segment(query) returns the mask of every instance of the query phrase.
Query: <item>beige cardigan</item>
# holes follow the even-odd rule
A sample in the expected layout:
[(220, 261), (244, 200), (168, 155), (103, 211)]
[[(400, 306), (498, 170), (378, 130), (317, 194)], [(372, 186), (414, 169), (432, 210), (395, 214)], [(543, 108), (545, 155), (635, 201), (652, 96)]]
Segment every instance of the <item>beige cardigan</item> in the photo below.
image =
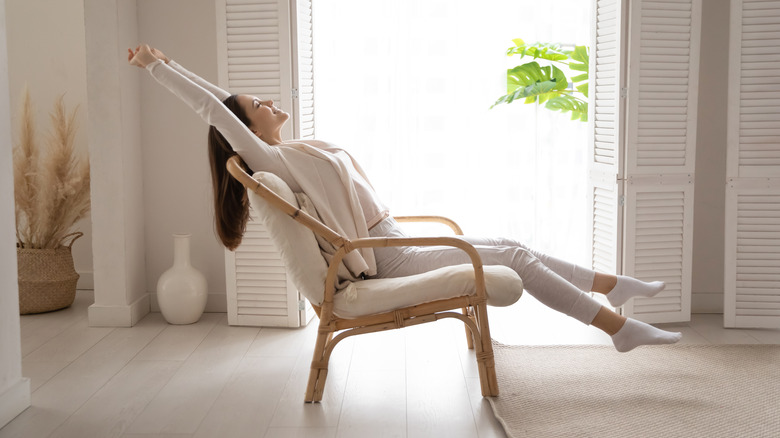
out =
[[(388, 210), (379, 200), (359, 166), (349, 155), (350, 163), (346, 163), (336, 155), (342, 151), (325, 144), (325, 148), (314, 147), (310, 142), (298, 141), (285, 142), (279, 145), (269, 146), (255, 135), (229, 110), (220, 102), (230, 95), (229, 93), (211, 84), (172, 61), (168, 64), (159, 60), (145, 67), (155, 79), (183, 101), (209, 124), (215, 126), (252, 170), (271, 172), (283, 179), (293, 191), (307, 193), (323, 222), (337, 232), (351, 239), (369, 237), (368, 228), (388, 215)], [(353, 277), (376, 275), (376, 262), (371, 247), (350, 252), (344, 259), (345, 265)], [(323, 247), (326, 257), (332, 252), (332, 248)], [(366, 220), (366, 212), (372, 216)]]

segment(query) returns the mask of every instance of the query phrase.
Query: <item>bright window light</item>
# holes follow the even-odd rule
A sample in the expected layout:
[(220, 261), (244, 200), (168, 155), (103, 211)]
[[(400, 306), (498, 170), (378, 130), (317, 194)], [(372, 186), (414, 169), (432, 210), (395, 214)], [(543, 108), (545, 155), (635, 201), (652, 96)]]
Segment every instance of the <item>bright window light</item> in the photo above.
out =
[(587, 123), (569, 121), (570, 116), (519, 103), (488, 109), (506, 90), (506, 70), (529, 60), (504, 55), (514, 38), (568, 44), (590, 44), (590, 2), (571, 0), (548, 2), (513, 0), (467, 1), (439, 0), (343, 0), (314, 2), (314, 32), (316, 137), (349, 150), (361, 163), (393, 215), (438, 214), (454, 218), (469, 235), (512, 237), (541, 251), (587, 265), (590, 242), (587, 229), (586, 178)]

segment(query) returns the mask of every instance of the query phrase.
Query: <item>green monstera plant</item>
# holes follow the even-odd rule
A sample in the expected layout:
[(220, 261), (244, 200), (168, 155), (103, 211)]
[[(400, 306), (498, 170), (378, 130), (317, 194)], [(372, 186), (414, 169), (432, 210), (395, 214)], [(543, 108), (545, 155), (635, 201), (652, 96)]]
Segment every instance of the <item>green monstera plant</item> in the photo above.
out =
[[(588, 100), (589, 50), (588, 46), (575, 46), (573, 50), (563, 49), (560, 44), (542, 43), (527, 44), (521, 39), (513, 39), (515, 46), (508, 49), (507, 56), (519, 55), (523, 58), (528, 56), (535, 60), (507, 70), (507, 94), (499, 98), (490, 108), (502, 103), (511, 103), (522, 98), (526, 104), (537, 103), (552, 111), (571, 112), (571, 119), (586, 122), (588, 118)], [(564, 70), (581, 73), (568, 79)], [(542, 65), (536, 60), (542, 60), (547, 65)]]

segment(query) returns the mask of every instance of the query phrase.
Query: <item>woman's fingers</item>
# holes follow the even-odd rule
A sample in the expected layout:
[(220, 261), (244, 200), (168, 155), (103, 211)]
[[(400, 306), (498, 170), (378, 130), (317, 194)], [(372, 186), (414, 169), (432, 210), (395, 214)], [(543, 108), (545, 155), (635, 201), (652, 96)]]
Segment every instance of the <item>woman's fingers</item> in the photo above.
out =
[(157, 59), (153, 49), (147, 44), (144, 44), (137, 46), (135, 50), (128, 48), (128, 61), (131, 65), (135, 65), (142, 68), (149, 64)]

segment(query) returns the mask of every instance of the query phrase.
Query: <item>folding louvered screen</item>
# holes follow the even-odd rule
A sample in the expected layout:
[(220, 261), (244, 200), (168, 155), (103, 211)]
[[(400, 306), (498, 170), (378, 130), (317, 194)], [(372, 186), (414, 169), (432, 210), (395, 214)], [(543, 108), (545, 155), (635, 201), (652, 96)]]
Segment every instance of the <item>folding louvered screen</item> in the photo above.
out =
[(591, 96), (589, 108), (589, 118), (591, 126), (589, 142), (589, 204), (591, 208), (590, 222), (592, 233), (592, 266), (603, 273), (621, 273), (622, 245), (622, 212), (623, 186), (621, 182), (623, 175), (623, 134), (622, 121), (625, 100), (620, 96), (625, 84), (624, 51), (624, 23), (627, 0), (598, 0), (593, 3), (594, 25), (591, 41), (590, 72), (590, 83)]
[(726, 203), (724, 323), (725, 327), (747, 327), (780, 328), (780, 1), (732, 0), (731, 7), (728, 136)]
[(701, 0), (683, 0), (667, 1), (633, 0), (630, 7), (628, 62), (628, 81), (626, 125), (626, 191), (624, 245), (625, 249), (624, 274), (649, 281), (656, 280), (666, 281), (667, 288), (655, 298), (636, 298), (624, 306), (624, 314), (650, 323), (690, 320), (693, 229), (693, 205), (701, 17)]
[(668, 288), (655, 298), (632, 300), (624, 306), (624, 313), (647, 322), (683, 321), (690, 319), (693, 194), (695, 154), (701, 6), (700, 0), (631, 0), (596, 0), (594, 12), (595, 32), (591, 47), (591, 117), (593, 129), (590, 145), (590, 171), (593, 236), (593, 268), (603, 272), (625, 274), (648, 280), (664, 280)]
[[(282, 131), (282, 138), (310, 138), (313, 134), (313, 90), (311, 0), (217, 0), (217, 39), (220, 86), (232, 93), (255, 95), (263, 99), (271, 99), (290, 113), (291, 119)], [(234, 252), (226, 251), (226, 278), (229, 324), (234, 325), (277, 326), (295, 327), (306, 324), (313, 314), (312, 308), (292, 285), (283, 266), (279, 252), (271, 241), (264, 226), (255, 220), (250, 220), (243, 242)], [(303, 84), (303, 93), (300, 92), (299, 82)]]

